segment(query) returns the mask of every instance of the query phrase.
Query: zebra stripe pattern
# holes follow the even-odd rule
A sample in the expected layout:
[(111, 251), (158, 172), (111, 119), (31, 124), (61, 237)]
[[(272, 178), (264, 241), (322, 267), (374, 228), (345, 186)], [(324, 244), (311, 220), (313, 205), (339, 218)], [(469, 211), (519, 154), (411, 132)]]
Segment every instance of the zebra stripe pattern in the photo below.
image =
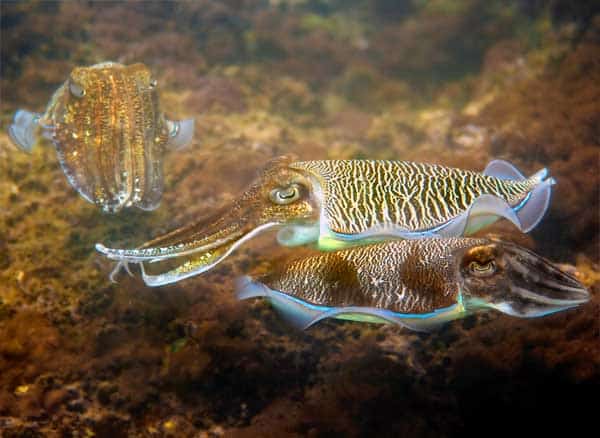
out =
[(324, 160), (291, 163), (290, 167), (308, 172), (316, 178), (323, 190), (323, 206), (330, 230), (342, 234), (357, 234), (382, 225), (393, 225), (403, 229), (417, 231), (426, 230), (442, 225), (466, 211), (481, 194), (491, 194), (506, 200), (510, 206), (517, 206), (538, 182), (534, 180), (515, 181), (497, 178), (476, 172), (430, 164), (400, 161), (354, 160)]

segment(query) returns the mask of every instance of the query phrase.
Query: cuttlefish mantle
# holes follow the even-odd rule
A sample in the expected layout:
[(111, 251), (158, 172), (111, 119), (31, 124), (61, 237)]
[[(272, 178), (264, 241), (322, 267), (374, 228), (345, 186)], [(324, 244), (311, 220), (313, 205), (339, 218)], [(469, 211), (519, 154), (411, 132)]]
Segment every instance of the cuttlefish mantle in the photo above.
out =
[[(491, 162), (482, 173), (430, 164), (396, 161), (352, 160), (296, 161), (291, 157), (282, 157), (272, 161), (243, 194), (224, 210), (211, 217), (175, 230), (148, 242), (135, 249), (113, 249), (97, 243), (97, 250), (120, 264), (141, 263), (144, 281), (151, 286), (169, 284), (209, 270), (222, 261), (245, 241), (268, 229), (277, 229), (279, 244), (290, 246), (314, 243), (320, 250), (330, 250), (388, 239), (414, 239), (468, 235), (501, 218), (507, 219), (522, 231), (527, 232), (538, 224), (548, 207), (554, 178), (549, 178), (545, 168), (527, 179), (507, 162), (498, 160)], [(158, 275), (147, 273), (150, 265), (160, 271)], [(162, 264), (169, 260), (176, 262), (174, 267)]]

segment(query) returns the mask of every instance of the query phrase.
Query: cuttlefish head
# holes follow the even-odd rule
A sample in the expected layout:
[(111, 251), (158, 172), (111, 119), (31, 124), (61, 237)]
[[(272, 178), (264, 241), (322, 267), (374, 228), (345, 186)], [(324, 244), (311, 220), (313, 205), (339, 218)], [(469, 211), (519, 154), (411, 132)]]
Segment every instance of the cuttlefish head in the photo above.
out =
[[(293, 161), (291, 157), (281, 157), (270, 162), (262, 173), (245, 192), (220, 212), (206, 219), (178, 229), (145, 243), (136, 249), (117, 249), (107, 248), (100, 244), (96, 245), (96, 249), (111, 259), (120, 261), (120, 265), (132, 262), (141, 264), (144, 279), (148, 285), (156, 286), (171, 283), (209, 270), (225, 258), (236, 248), (245, 241), (267, 229), (284, 225), (309, 224), (318, 221), (319, 211), (319, 200), (308, 178), (302, 173), (287, 167)], [(173, 264), (159, 275), (148, 275), (144, 268), (144, 263), (156, 263), (170, 260), (175, 259)]]
[(478, 308), (492, 308), (507, 314), (519, 317), (539, 317), (574, 307), (588, 301), (590, 296), (585, 287), (575, 278), (533, 252), (513, 243), (496, 240), (491, 240), (487, 244), (471, 246), (459, 255), (459, 278), (465, 306), (467, 310), (474, 310)]

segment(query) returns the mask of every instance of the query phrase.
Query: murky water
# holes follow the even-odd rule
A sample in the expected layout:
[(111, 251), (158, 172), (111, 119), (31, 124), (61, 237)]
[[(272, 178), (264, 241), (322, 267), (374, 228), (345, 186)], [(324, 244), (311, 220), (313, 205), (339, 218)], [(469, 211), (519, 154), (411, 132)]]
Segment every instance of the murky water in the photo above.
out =
[[(600, 161), (600, 15), (593, 2), (459, 1), (249, 1), (129, 2), (1, 2), (0, 7), (0, 429), (2, 436), (453, 436), (490, 430), (511, 433), (519, 422), (524, 432), (593, 426), (591, 398), (600, 383), (599, 213)], [(203, 218), (234, 202), (270, 159), (288, 154), (303, 160), (367, 158), (421, 161), (481, 171), (492, 158), (506, 159), (529, 176), (545, 166), (557, 181), (548, 214), (530, 234), (523, 234), (503, 220), (479, 235), (495, 234), (534, 249), (574, 275), (590, 289), (591, 301), (581, 307), (543, 318), (517, 319), (494, 311), (452, 322), (430, 333), (418, 333), (396, 326), (329, 320), (302, 332), (292, 328), (265, 301), (237, 301), (233, 284), (240, 275), (257, 276), (315, 250), (277, 246), (274, 232), (254, 238), (209, 272), (166, 286), (151, 289), (143, 283), (138, 267), (109, 281), (113, 263), (94, 250), (95, 243), (130, 248), (165, 232)], [(42, 139), (29, 155), (13, 146), (6, 131), (17, 108), (40, 113), (73, 68), (106, 61), (146, 64), (156, 80), (162, 108), (169, 121), (195, 117), (195, 136), (189, 147), (164, 155), (164, 195), (156, 211), (126, 210), (108, 215), (78, 195), (63, 174), (53, 143)]]

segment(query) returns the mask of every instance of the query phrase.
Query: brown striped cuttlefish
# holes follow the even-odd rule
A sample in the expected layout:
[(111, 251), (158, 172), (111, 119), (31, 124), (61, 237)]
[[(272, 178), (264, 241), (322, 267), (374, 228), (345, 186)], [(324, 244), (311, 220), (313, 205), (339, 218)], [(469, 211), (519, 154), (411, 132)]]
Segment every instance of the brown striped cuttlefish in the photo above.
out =
[(10, 139), (22, 150), (30, 152), (40, 136), (50, 139), (55, 146), (60, 164), (69, 182), (85, 200), (97, 204), (104, 212), (115, 213), (126, 207), (135, 206), (144, 210), (153, 210), (159, 205), (163, 190), (163, 156), (167, 150), (181, 148), (191, 141), (194, 129), (194, 120), (171, 121), (166, 119), (159, 106), (157, 83), (146, 66), (140, 63), (127, 66), (109, 61), (88, 67), (76, 67), (53, 95), (43, 115), (18, 109), (9, 128)]
[[(527, 232), (541, 220), (548, 206), (554, 181), (544, 169), (527, 178), (507, 162), (498, 160), (491, 162), (482, 173), (430, 164), (396, 161), (352, 160), (295, 161), (287, 156), (271, 162), (259, 177), (229, 207), (211, 217), (175, 230), (148, 242), (135, 249), (113, 249), (97, 243), (97, 250), (119, 263), (118, 267), (131, 262), (140, 264), (145, 282), (153, 286), (171, 283), (207, 271), (221, 261), (243, 242), (268, 229), (278, 228), (278, 242), (288, 246), (316, 243), (319, 249), (330, 250), (392, 238), (413, 239), (469, 235), (499, 218), (506, 218), (521, 230)], [(155, 275), (144, 269), (150, 267), (161, 272)]]
[(527, 318), (543, 316), (577, 306), (589, 300), (589, 292), (578, 280), (531, 251), (513, 243), (492, 239), (463, 238), (432, 238), (390, 241), (340, 250), (300, 259), (287, 264), (280, 270), (255, 281), (245, 276), (237, 284), (239, 298), (265, 297), (290, 322), (297, 327), (306, 328), (326, 318), (332, 318), (375, 323), (394, 323), (414, 330), (427, 331), (445, 322), (464, 317), (475, 312), (492, 309), (513, 316)]

